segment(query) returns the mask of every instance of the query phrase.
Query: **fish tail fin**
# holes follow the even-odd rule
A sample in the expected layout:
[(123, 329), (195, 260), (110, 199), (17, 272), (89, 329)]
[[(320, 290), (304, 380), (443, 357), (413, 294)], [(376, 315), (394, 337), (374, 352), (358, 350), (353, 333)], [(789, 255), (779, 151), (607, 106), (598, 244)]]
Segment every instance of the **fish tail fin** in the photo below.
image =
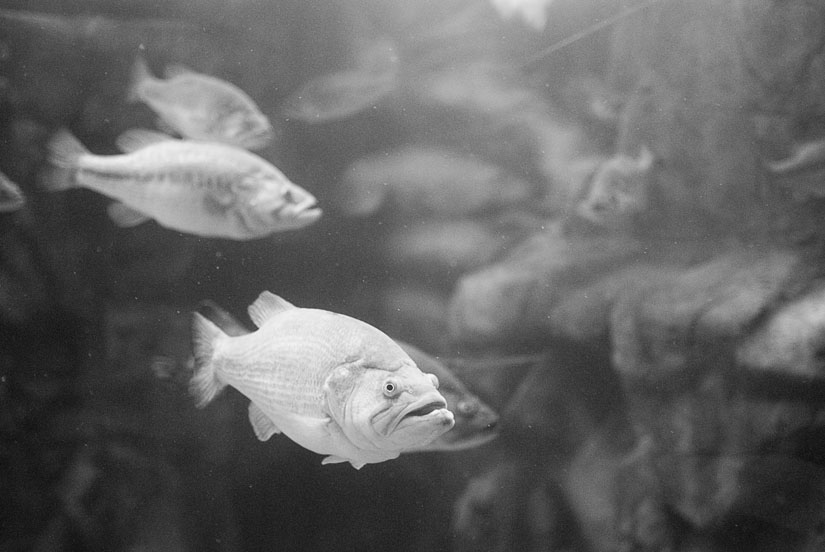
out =
[(60, 129), (52, 136), (47, 145), (48, 159), (52, 166), (44, 169), (40, 174), (39, 182), (42, 187), (51, 191), (59, 191), (71, 188), (75, 185), (74, 176), (78, 163), (79, 158), (89, 152), (77, 138), (67, 129)]
[(126, 100), (129, 103), (136, 103), (142, 101), (142, 90), (144, 83), (155, 79), (146, 60), (142, 55), (138, 54), (132, 67), (131, 71), (130, 80), (127, 91)]
[(193, 346), (195, 365), (195, 371), (189, 386), (190, 393), (195, 397), (196, 405), (200, 408), (204, 407), (215, 398), (226, 385), (218, 377), (213, 360), (216, 342), (227, 335), (216, 325), (199, 313), (195, 312), (193, 316)]
[(89, 153), (88, 149), (68, 130), (64, 128), (57, 131), (51, 138), (48, 144), (48, 158), (51, 163), (58, 167), (72, 169), (76, 168), (78, 160), (81, 156)]

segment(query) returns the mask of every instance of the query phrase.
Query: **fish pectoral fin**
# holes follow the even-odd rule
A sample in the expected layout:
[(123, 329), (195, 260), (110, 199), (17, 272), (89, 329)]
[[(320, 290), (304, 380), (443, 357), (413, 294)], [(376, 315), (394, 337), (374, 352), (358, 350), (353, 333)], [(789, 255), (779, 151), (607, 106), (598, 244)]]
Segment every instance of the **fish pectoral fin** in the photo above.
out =
[(296, 308), (293, 304), (268, 291), (264, 291), (258, 297), (248, 308), (248, 314), (257, 327), (261, 327), (267, 320), (282, 312)]
[(250, 402), (249, 407), (249, 419), (257, 438), (261, 441), (265, 441), (272, 437), (272, 435), (281, 433), (280, 429), (273, 422), (254, 402)]
[(113, 203), (108, 206), (107, 210), (110, 217), (115, 224), (120, 227), (125, 228), (134, 227), (152, 219), (143, 213), (129, 207), (122, 203)]
[(117, 148), (124, 153), (130, 153), (144, 148), (151, 145), (166, 141), (175, 140), (177, 139), (163, 132), (145, 129), (134, 128), (125, 131), (117, 137), (115, 143)]

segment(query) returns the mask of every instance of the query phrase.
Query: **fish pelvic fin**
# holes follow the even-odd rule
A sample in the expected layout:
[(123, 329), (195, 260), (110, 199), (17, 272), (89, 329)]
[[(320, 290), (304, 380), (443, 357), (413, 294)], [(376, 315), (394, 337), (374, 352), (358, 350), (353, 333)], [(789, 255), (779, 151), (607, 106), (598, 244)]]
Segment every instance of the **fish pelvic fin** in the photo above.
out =
[(268, 291), (263, 291), (253, 303), (248, 308), (248, 314), (257, 327), (261, 327), (267, 320), (284, 311), (296, 308), (295, 306), (282, 298)]
[(146, 60), (142, 55), (138, 54), (132, 67), (129, 83), (125, 100), (129, 103), (136, 103), (142, 101), (142, 90), (144, 83), (149, 82), (155, 79)]
[(194, 396), (198, 408), (204, 407), (215, 398), (226, 385), (218, 377), (213, 360), (216, 341), (227, 336), (217, 326), (202, 315), (196, 312), (193, 315), (193, 323), (192, 336), (195, 365), (195, 371), (189, 386), (190, 393)]

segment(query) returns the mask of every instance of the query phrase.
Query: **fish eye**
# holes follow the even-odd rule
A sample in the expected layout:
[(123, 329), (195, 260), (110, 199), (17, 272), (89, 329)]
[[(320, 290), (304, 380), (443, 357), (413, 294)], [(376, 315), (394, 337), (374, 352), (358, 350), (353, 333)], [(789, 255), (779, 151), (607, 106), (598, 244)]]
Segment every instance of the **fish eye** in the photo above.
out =
[(400, 391), (398, 384), (392, 380), (386, 380), (383, 385), (383, 394), (387, 397), (391, 398), (397, 396)]
[(478, 409), (478, 405), (474, 402), (468, 401), (460, 401), (457, 405), (457, 409), (461, 415), (472, 415), (476, 413)]

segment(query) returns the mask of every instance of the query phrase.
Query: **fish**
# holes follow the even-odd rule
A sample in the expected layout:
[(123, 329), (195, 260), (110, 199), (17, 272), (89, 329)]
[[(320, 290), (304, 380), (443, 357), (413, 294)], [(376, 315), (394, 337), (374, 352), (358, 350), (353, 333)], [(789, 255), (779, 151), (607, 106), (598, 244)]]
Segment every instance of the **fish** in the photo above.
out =
[[(404, 452), (453, 451), (469, 449), (485, 444), (498, 436), (498, 414), (489, 406), (471, 392), (461, 380), (441, 361), (412, 344), (396, 339), (396, 343), (407, 353), (421, 371), (435, 375), (439, 382), (439, 391), (444, 397), (447, 403), (447, 408), (454, 414), (455, 424), (451, 430), (442, 434), (428, 444), (414, 447)], [(226, 334), (232, 336), (246, 335), (251, 331), (223, 308), (211, 301), (205, 300), (199, 304), (197, 311), (220, 328)]]
[(25, 203), (25, 197), (20, 187), (7, 176), (0, 171), (0, 213), (14, 212), (22, 208)]
[(141, 55), (135, 60), (127, 96), (129, 102), (143, 102), (159, 116), (161, 127), (170, 129), (187, 139), (220, 142), (252, 150), (260, 149), (271, 143), (274, 137), (274, 130), (269, 120), (247, 94), (235, 85), (219, 78), (197, 72), (178, 64), (168, 65), (165, 69), (165, 79), (158, 79), (152, 74), (146, 61)]
[(448, 451), (464, 450), (477, 447), (489, 442), (498, 436), (498, 427), (499, 415), (489, 406), (471, 392), (461, 380), (443, 362), (411, 344), (396, 339), (396, 341), (422, 371), (436, 375), (440, 383), (439, 390), (446, 399), (448, 409), (454, 413), (455, 423), (454, 428), (429, 443), (409, 450), (407, 452)]
[(50, 162), (57, 167), (69, 171), (69, 177), (54, 175), (44, 180), (45, 186), (53, 190), (81, 187), (93, 190), (118, 201), (109, 206), (109, 216), (121, 227), (135, 226), (151, 219), (164, 227), (197, 236), (246, 240), (264, 237), (275, 232), (301, 228), (318, 220), (322, 213), (311, 194), (293, 183), (274, 166), (258, 156), (243, 149), (225, 144), (173, 139), (161, 133), (137, 129), (124, 132), (117, 140), (118, 148), (127, 153), (120, 155), (96, 155), (89, 152), (68, 130), (62, 129), (53, 136), (48, 145)]
[(371, 107), (376, 107), (399, 86), (398, 59), (393, 42), (386, 40), (377, 40), (359, 53), (357, 68), (327, 73), (313, 78), (304, 83), (285, 100), (281, 107), (282, 115), (286, 118), (313, 124), (323, 123), (348, 118)]
[(596, 170), (585, 198), (575, 208), (576, 214), (589, 221), (606, 228), (618, 229), (626, 227), (635, 217), (647, 211), (649, 202), (649, 175), (654, 162), (654, 156), (647, 147), (643, 147), (637, 157), (620, 154), (606, 160)]
[(348, 316), (319, 309), (299, 308), (271, 292), (263, 291), (247, 310), (257, 330), (246, 335), (231, 336), (198, 312), (193, 313), (193, 348), (196, 369), (189, 387), (199, 407), (207, 406), (226, 386), (232, 386), (250, 399), (249, 418), (257, 438), (264, 442), (279, 432), (308, 450), (325, 455), (322, 464), (349, 462), (355, 469), (396, 458), (403, 452), (429, 443), (453, 427), (456, 419), (438, 390), (439, 382), (435, 375), (423, 373), (404, 350), (383, 332), (364, 322)]
[(396, 215), (413, 218), (454, 218), (528, 205), (533, 196), (533, 187), (525, 180), (492, 163), (445, 149), (419, 144), (409, 144), (396, 149), (364, 157), (351, 164), (344, 174), (337, 201), (341, 210), (349, 216), (369, 216), (384, 208), (392, 208)]

